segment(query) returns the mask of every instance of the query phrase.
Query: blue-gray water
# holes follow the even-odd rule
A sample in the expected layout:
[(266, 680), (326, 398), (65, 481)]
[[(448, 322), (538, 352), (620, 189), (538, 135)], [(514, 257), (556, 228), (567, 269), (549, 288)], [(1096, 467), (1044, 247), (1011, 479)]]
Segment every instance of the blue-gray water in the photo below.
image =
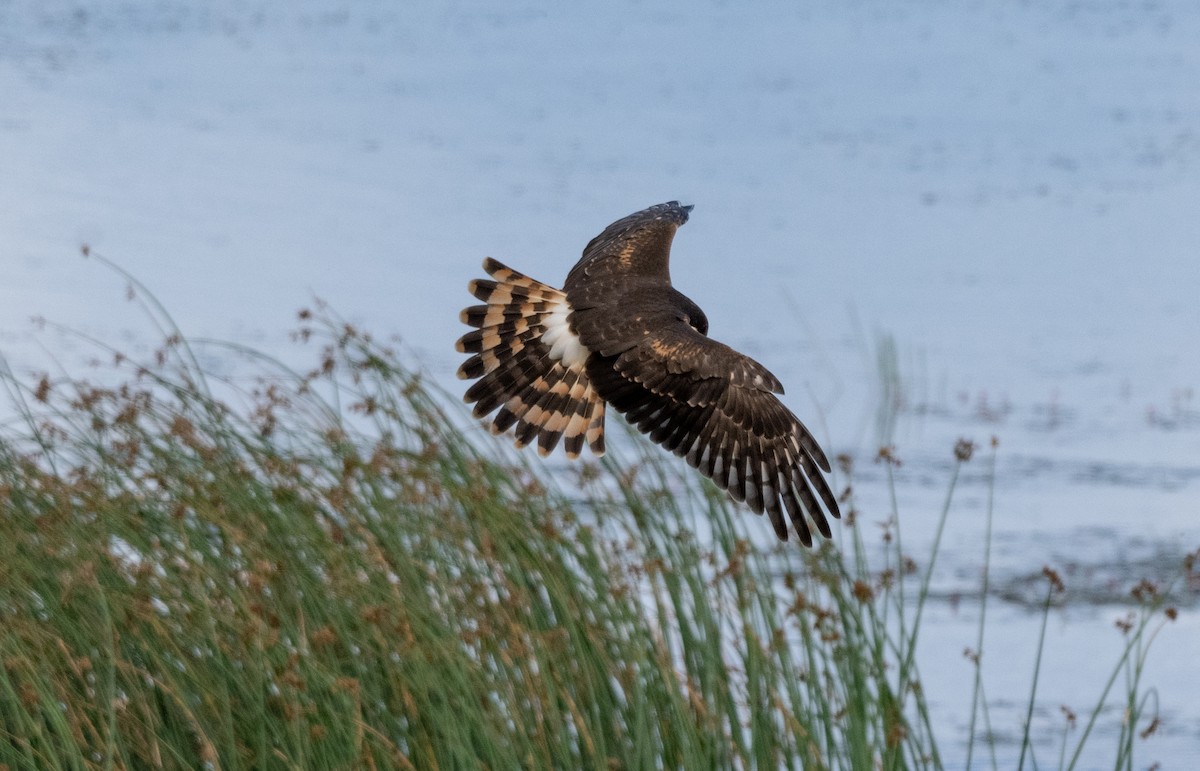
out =
[[(188, 333), (238, 339), (302, 362), (286, 340), (293, 312), (316, 294), (380, 334), (395, 332), (443, 384), (455, 388), (457, 316), (482, 257), (490, 254), (550, 283), (561, 281), (585, 242), (613, 218), (676, 197), (697, 207), (675, 241), (674, 283), (707, 310), (714, 336), (757, 357), (788, 385), (788, 402), (833, 450), (857, 456), (864, 518), (883, 521), (891, 511), (881, 469), (869, 461), (882, 436), (890, 436), (902, 458), (898, 506), (910, 552), (924, 554), (946, 486), (954, 440), (998, 438), (995, 563), (1004, 581), (1056, 564), (1110, 599), (1135, 574), (1200, 544), (1200, 124), (1200, 7), (1190, 2), (1005, 3), (881, 2), (609, 4), (306, 2), (123, 3), (9, 0), (0, 4), (0, 348), (17, 369), (49, 366), (43, 345), (69, 365), (87, 350), (28, 323), (37, 314), (133, 347), (153, 344), (151, 329), (124, 298), (123, 281), (77, 253), (85, 242), (147, 282)], [(1120, 637), (1111, 624), (1125, 609), (1105, 602), (1054, 618), (1039, 707), (1051, 716), (1061, 702), (1082, 710), (1097, 693)], [(1166, 716), (1163, 733), (1139, 745), (1138, 764), (1187, 767), (1200, 743), (1194, 608), (1161, 634), (1150, 670)], [(959, 731), (971, 672), (959, 652), (974, 641), (969, 602), (940, 609), (925, 641), (926, 675), (942, 726)], [(950, 522), (938, 585), (948, 596), (975, 588), (986, 493), (982, 462), (968, 466)], [(1031, 656), (1036, 623), (1014, 605), (992, 626), (996, 712), (1009, 735), (1016, 732)], [(1108, 745), (1099, 741), (1087, 762), (1104, 767)]]

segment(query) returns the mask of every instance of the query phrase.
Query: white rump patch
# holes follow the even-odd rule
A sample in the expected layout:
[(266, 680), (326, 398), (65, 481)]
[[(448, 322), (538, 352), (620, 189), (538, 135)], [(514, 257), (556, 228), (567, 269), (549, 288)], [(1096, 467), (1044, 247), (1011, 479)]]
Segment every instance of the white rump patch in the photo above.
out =
[(565, 299), (555, 305), (554, 309), (543, 320), (545, 331), (542, 336), (542, 342), (550, 348), (550, 356), (564, 365), (567, 369), (582, 369), (589, 355), (589, 351), (581, 342), (578, 336), (570, 329), (569, 318), (572, 309)]

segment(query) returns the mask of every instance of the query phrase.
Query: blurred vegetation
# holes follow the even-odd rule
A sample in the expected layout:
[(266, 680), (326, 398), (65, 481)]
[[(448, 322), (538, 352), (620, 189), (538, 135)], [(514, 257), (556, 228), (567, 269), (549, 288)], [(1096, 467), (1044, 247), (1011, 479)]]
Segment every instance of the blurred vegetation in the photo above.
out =
[[(943, 765), (913, 656), (935, 551), (924, 569), (900, 557), (898, 537), (884, 565), (871, 570), (856, 526), (850, 459), (839, 459), (848, 515), (841, 547), (752, 549), (743, 528), (763, 526), (671, 457), (638, 439), (630, 456), (557, 468), (512, 452), (479, 430), (393, 352), (324, 310), (303, 313), (299, 339), (319, 349), (313, 371), (299, 374), (244, 349), (252, 379), (215, 378), (161, 314), (167, 342), (144, 362), (110, 351), (113, 368), (93, 384), (69, 375), (4, 378), (12, 402), (0, 438), (0, 769), (220, 768), (301, 769), (611, 768), (910, 769)], [(1156, 607), (1150, 602), (1136, 620), (1125, 665), (1136, 656)], [(1144, 721), (1137, 701), (1130, 705), (1130, 733)], [(955, 460), (967, 463), (974, 448), (961, 443)]]

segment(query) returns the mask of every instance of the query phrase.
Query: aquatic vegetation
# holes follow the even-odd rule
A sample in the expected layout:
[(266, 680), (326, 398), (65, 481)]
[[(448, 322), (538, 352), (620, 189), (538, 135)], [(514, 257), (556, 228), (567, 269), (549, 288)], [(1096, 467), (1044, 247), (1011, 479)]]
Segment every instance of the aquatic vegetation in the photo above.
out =
[[(903, 553), (894, 521), (884, 530), (886, 564), (871, 567), (855, 507), (853, 459), (838, 459), (847, 523), (838, 545), (758, 547), (746, 535), (760, 523), (674, 461), (634, 437), (601, 463), (551, 468), (488, 437), (397, 354), (322, 308), (301, 313), (298, 342), (317, 348), (313, 370), (297, 373), (244, 347), (221, 346), (249, 375), (216, 378), (199, 363), (213, 345), (185, 340), (151, 299), (145, 300), (167, 334), (163, 346), (142, 362), (110, 349), (112, 366), (88, 381), (70, 375), (4, 376), (13, 415), (0, 432), (0, 765), (10, 768), (246, 767), (265, 768), (923, 768), (955, 765), (933, 727), (915, 655), (937, 547), (921, 566)], [(1156, 717), (1138, 678), (1157, 624), (1171, 612), (1158, 588), (1142, 586), (1117, 674), (1126, 673), (1127, 731), (1122, 733), (1116, 767), (1130, 767), (1135, 734), (1154, 731)], [(958, 469), (979, 450), (965, 441), (956, 447), (942, 523), (950, 512)], [(976, 753), (989, 742), (986, 703), (978, 679), (971, 712), (980, 716)], [(892, 449), (875, 459), (889, 469), (900, 462)]]

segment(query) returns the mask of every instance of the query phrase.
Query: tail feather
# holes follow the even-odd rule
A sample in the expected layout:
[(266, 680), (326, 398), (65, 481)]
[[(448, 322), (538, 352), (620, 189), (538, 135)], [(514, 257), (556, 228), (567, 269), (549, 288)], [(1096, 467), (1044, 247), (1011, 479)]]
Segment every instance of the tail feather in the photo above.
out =
[(564, 432), (564, 438), (563, 442), (565, 451), (569, 458), (575, 458), (581, 453), (585, 439), (585, 434), (593, 406), (588, 400), (582, 400), (575, 404), (572, 412), (568, 419)]
[[(474, 404), (473, 414), (482, 418), (496, 410), (490, 428), (496, 434), (512, 430), (518, 448), (537, 442), (539, 454), (549, 455), (561, 441), (569, 458), (577, 458), (585, 442), (597, 456), (604, 453), (604, 404), (589, 381), (574, 333), (569, 328), (570, 308), (564, 292), (538, 282), (488, 257), (483, 268), (495, 280), (477, 279), (468, 283), (469, 292), (486, 304), (467, 307), (460, 315), (462, 322), (474, 328), (455, 343), (458, 352), (472, 354), (458, 369), (460, 379), (476, 379), (464, 396), (466, 402)], [(554, 344), (569, 335), (574, 345)]]
[(504, 345), (510, 345), (515, 342), (525, 343), (534, 338), (540, 337), (541, 331), (538, 327), (527, 327), (519, 331), (517, 325), (502, 324), (473, 331), (462, 336), (456, 343), (456, 350), (461, 353), (480, 353)]
[(596, 395), (592, 406), (592, 410), (586, 433), (586, 440), (592, 452), (598, 456), (603, 456), (605, 452), (604, 431), (605, 402)]
[(505, 304), (509, 303), (516, 299), (527, 300), (534, 303), (542, 303), (554, 301), (559, 293), (557, 290), (548, 290), (544, 285), (528, 286), (520, 286), (483, 279), (475, 279), (468, 283), (468, 291), (478, 299), (490, 305)]
[(516, 330), (540, 321), (549, 312), (538, 309), (545, 304), (541, 302), (525, 302), (518, 299), (510, 301), (510, 305), (477, 305), (466, 308), (460, 314), (460, 319), (463, 323), (476, 328), (488, 328), (508, 325)]
[[(507, 387), (512, 387), (510, 381), (515, 381), (525, 377), (530, 370), (545, 369), (536, 350), (529, 350), (527, 342), (514, 339), (510, 341), (503, 340), (495, 345), (468, 358), (460, 367), (457, 373), (458, 379), (471, 379), (492, 376), (492, 380), (499, 381)], [(476, 389), (481, 384), (477, 383), (471, 388)]]
[(500, 365), (469, 388), (464, 398), (467, 403), (475, 402), (474, 415), (481, 418), (509, 400), (514, 392), (523, 390), (530, 381), (545, 374), (543, 362), (535, 354), (527, 350), (502, 361)]

